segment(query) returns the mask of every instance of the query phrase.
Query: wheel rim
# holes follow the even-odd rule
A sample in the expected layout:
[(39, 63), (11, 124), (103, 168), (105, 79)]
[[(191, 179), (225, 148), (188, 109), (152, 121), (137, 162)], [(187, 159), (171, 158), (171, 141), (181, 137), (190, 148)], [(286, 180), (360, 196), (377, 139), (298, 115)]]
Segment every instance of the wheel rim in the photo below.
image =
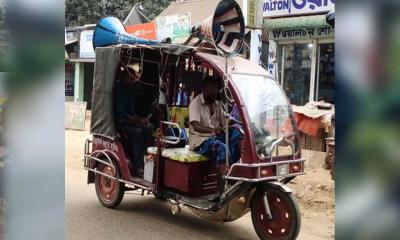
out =
[[(100, 174), (98, 174), (99, 181), (99, 190), (102, 200), (106, 202), (112, 202), (116, 197), (117, 196), (118, 184), (117, 180), (115, 180)], [(115, 172), (112, 167), (108, 166), (103, 166), (99, 171), (103, 173), (111, 176), (115, 176)]]
[(263, 195), (259, 195), (257, 199), (256, 207), (255, 212), (255, 217), (256, 223), (263, 232), (267, 239), (285, 239), (290, 233), (296, 218), (292, 212), (289, 204), (285, 198), (284, 198), (277, 192), (272, 190), (267, 193), (268, 200), (272, 217), (270, 220), (265, 209), (263, 199)]

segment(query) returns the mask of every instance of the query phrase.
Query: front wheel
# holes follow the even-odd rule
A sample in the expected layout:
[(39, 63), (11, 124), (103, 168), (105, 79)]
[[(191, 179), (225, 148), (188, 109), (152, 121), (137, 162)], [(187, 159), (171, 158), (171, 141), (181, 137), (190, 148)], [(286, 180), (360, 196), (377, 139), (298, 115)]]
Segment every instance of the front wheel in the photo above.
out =
[[(289, 240), (296, 239), (299, 233), (301, 224), (301, 218), (298, 206), (291, 193), (287, 193), (280, 189), (269, 185), (265, 190), (259, 190), (254, 197), (251, 206), (251, 213), (253, 225), (257, 234), (261, 240)], [(269, 217), (266, 210), (264, 201), (265, 195), (266, 195), (272, 218)]]
[[(101, 174), (96, 173), (95, 180), (95, 187), (97, 196), (99, 200), (102, 205), (108, 208), (114, 208), (118, 206), (122, 200), (124, 195), (125, 188), (124, 184), (114, 179), (108, 177)], [(104, 174), (109, 176), (118, 177), (119, 174), (117, 169), (110, 166), (104, 164), (100, 164), (97, 168), (98, 171)]]
[(168, 199), (166, 195), (164, 193), (160, 192), (161, 193), (153, 193), (156, 199), (163, 201), (166, 201)]

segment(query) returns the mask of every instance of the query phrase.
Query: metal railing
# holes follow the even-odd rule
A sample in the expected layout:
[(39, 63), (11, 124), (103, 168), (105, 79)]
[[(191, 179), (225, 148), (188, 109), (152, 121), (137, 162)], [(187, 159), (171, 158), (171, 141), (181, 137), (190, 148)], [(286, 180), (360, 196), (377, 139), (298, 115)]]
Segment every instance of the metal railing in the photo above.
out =
[(177, 128), (178, 130), (178, 137), (170, 136), (169, 136), (160, 140), (164, 143), (166, 143), (176, 145), (181, 141), (182, 131), (179, 125), (176, 123), (164, 121), (162, 121), (163, 124), (173, 126)]
[(284, 142), (289, 145), (291, 146), (292, 152), (292, 156), (294, 160), (295, 158), (295, 147), (294, 142), (285, 137), (282, 137), (276, 140), (272, 143), (272, 147), (270, 153), (270, 162), (272, 162), (273, 154), (272, 154), (276, 148), (276, 156), (279, 156), (279, 147), (280, 143)]
[[(91, 153), (89, 153), (91, 141), (87, 139), (85, 144), (84, 163), (84, 169), (109, 178), (123, 183), (129, 185), (151, 191), (153, 190), (147, 186), (129, 181), (124, 180), (118, 177), (113, 176), (99, 171), (95, 168), (94, 169), (95, 164), (91, 164), (91, 161), (93, 161), (106, 165), (110, 167), (114, 170), (114, 173), (117, 173), (117, 170), (111, 158), (106, 152), (102, 150), (98, 150), (94, 151)], [(106, 160), (98, 158), (99, 155), (105, 156)]]
[[(279, 177), (289, 177), (301, 175), (305, 174), (304, 171), (304, 165), (305, 159), (294, 159), (296, 160), (281, 161), (265, 163), (250, 164), (240, 163), (236, 163), (232, 165), (228, 173), (224, 178), (228, 180), (233, 180), (251, 182), (257, 182), (276, 179)], [(284, 164), (296, 163), (300, 162), (301, 164), (301, 169), (303, 169), (303, 171), (301, 172), (289, 174), (278, 176), (261, 177), (261, 168), (263, 167), (276, 166)], [(232, 172), (235, 167), (257, 168), (257, 178), (252, 179), (252, 178), (237, 177), (229, 176), (233, 173)]]

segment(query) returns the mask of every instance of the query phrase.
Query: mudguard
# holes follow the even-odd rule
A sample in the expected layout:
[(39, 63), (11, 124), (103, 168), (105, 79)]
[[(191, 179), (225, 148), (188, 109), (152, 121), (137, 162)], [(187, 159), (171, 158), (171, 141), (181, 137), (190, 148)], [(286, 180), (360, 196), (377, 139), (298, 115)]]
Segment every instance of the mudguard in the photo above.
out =
[(253, 198), (257, 191), (263, 190), (264, 191), (268, 191), (268, 188), (272, 187), (277, 188), (286, 193), (292, 193), (292, 190), (286, 185), (277, 180), (276, 181), (262, 182), (256, 184), (256, 188), (257, 190), (252, 192), (249, 199), (250, 199), (248, 207), (250, 208), (251, 207), (251, 203), (253, 200)]
[[(91, 155), (100, 159), (105, 159), (109, 158), (115, 166), (119, 169), (119, 166), (115, 164), (118, 163), (118, 156), (112, 152), (107, 150), (105, 150), (92, 154)], [(95, 182), (95, 173), (91, 171), (88, 171), (87, 182), (87, 184), (90, 184)], [(91, 168), (96, 168), (98, 164), (96, 161), (92, 161), (94, 162), (91, 162)]]
[(87, 184), (90, 184), (95, 182), (95, 176), (94, 172), (88, 171), (87, 170), (88, 174), (87, 179)]
[(284, 192), (288, 193), (292, 193), (292, 190), (285, 184), (278, 181), (275, 181), (271, 182), (267, 182), (266, 185), (268, 188), (268, 185), (274, 186), (274, 187), (278, 188)]

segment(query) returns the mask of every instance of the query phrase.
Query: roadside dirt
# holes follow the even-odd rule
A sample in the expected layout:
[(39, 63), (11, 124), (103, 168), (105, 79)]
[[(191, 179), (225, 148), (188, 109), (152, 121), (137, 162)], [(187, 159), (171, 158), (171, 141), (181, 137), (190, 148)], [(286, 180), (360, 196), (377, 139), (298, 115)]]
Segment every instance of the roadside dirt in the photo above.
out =
[(302, 155), (306, 160), (306, 174), (295, 179), (289, 185), (292, 189), (294, 194), (298, 201), (302, 214), (303, 218), (310, 218), (315, 219), (315, 226), (311, 227), (310, 231), (319, 231), (321, 225), (328, 225), (329, 233), (330, 237), (326, 239), (334, 239), (335, 204), (335, 183), (331, 178), (330, 171), (323, 168), (325, 153), (307, 150), (302, 150)]

